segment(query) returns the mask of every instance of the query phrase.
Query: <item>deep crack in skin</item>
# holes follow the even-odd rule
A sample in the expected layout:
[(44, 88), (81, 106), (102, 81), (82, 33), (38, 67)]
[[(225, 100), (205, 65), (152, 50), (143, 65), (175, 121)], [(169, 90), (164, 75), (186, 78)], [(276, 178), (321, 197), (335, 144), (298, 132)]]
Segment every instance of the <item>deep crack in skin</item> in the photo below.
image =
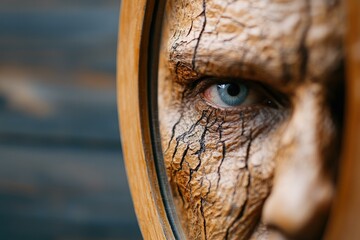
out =
[[(334, 96), (333, 90), (343, 83), (343, 75), (337, 71), (342, 63), (343, 16), (341, 1), (315, 0), (311, 1), (297, 0), (290, 1), (234, 0), (230, 1), (216, 0), (169, 0), (166, 9), (159, 73), (159, 113), (161, 138), (167, 172), (181, 222), (188, 239), (230, 239), (269, 238), (272, 227), (278, 228), (285, 237), (295, 239), (317, 239), (323, 230), (335, 185), (334, 171), (339, 148), (338, 136), (342, 126), (333, 117), (333, 108), (329, 104), (329, 96), (342, 101), (341, 97)], [(261, 103), (230, 108), (218, 107), (204, 98), (204, 89), (223, 80), (255, 82), (253, 92), (260, 93), (270, 91), (281, 98), (279, 106), (268, 105)], [(293, 188), (308, 194), (308, 186), (316, 187), (321, 193), (314, 203), (310, 201), (299, 204), (306, 214), (300, 219), (286, 219), (279, 208), (279, 197), (283, 192), (285, 178), (290, 180), (288, 172), (305, 176), (309, 183), (296, 183)], [(279, 213), (276, 217), (270, 210), (278, 208)], [(284, 209), (291, 208), (284, 202)], [(283, 225), (294, 221), (294, 225)], [(312, 224), (313, 219), (320, 223)]]

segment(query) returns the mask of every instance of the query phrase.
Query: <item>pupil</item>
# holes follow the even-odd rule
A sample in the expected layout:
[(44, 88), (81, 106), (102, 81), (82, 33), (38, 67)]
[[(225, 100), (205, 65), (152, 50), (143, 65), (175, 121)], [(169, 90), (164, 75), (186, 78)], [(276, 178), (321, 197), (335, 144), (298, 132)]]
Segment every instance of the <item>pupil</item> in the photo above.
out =
[(229, 84), (227, 89), (227, 93), (231, 96), (237, 96), (240, 92), (240, 86), (239, 88), (238, 84)]

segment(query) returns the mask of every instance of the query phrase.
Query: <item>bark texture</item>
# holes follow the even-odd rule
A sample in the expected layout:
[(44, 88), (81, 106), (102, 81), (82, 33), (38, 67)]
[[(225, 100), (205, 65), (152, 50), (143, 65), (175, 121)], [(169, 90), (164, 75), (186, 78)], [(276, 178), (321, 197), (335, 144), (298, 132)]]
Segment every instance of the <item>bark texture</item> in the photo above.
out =
[[(159, 75), (159, 109), (163, 151), (168, 176), (184, 230), (189, 239), (264, 239), (280, 236), (287, 238), (318, 238), (322, 232), (334, 192), (336, 161), (339, 149), (338, 134), (341, 129), (342, 85), (343, 78), (341, 68), (342, 62), (343, 8), (340, 1), (320, 0), (227, 0), (171, 0), (167, 3)], [(266, 101), (226, 108), (217, 105), (207, 99), (203, 92), (213, 85), (233, 81), (249, 82), (250, 95)]]

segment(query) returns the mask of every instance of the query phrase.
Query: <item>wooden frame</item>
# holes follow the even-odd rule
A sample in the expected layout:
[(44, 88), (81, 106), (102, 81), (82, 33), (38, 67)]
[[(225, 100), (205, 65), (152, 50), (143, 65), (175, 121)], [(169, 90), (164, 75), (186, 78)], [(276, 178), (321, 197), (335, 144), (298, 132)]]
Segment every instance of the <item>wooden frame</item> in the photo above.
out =
[[(149, 99), (149, 87), (148, 83), (151, 73), (151, 68), (156, 69), (157, 64), (151, 66), (149, 49), (156, 52), (157, 47), (152, 46), (159, 36), (153, 33), (154, 16), (162, 14), (155, 14), (162, 1), (148, 0), (123, 0), (121, 10), (117, 68), (117, 87), (119, 116), (123, 150), (128, 179), (136, 213), (143, 237), (147, 239), (176, 239), (181, 238), (170, 213), (171, 209), (167, 206), (157, 172), (159, 170), (154, 157), (156, 149), (152, 140), (150, 113), (153, 109), (148, 103)], [(348, 0), (348, 26), (350, 26), (347, 36), (347, 58), (346, 111), (344, 145), (340, 173), (339, 189), (326, 233), (326, 239), (356, 239), (360, 234), (360, 112), (360, 18), (357, 12), (360, 7), (359, 0)]]
[(345, 127), (343, 149), (339, 179), (339, 189), (328, 226), (326, 237), (331, 240), (342, 239), (358, 239), (360, 235), (360, 144), (360, 18), (359, 14), (360, 4), (359, 0), (347, 0), (347, 26), (348, 26), (346, 38), (346, 69), (347, 73), (346, 88), (346, 100)]
[(160, 192), (151, 146), (150, 127), (148, 119), (146, 75), (147, 71), (147, 59), (151, 19), (156, 1), (136, 0), (138, 1), (126, 0), (122, 2), (122, 8), (120, 20), (119, 43), (118, 47), (117, 82), (118, 103), (123, 152), (126, 166), (127, 174), (136, 213), (142, 234), (147, 239), (175, 239), (167, 218), (165, 209)]
[[(142, 234), (147, 239), (179, 239), (182, 231), (178, 227), (175, 211), (172, 207), (172, 196), (168, 186), (163, 184), (167, 180), (164, 167), (162, 161), (155, 161), (161, 159), (159, 147), (152, 139), (156, 138), (157, 130), (156, 125), (157, 114), (151, 114), (156, 111), (157, 101), (149, 92), (157, 92), (156, 84), (148, 84), (152, 79), (157, 79), (157, 66), (160, 43), (159, 41), (163, 8), (165, 4), (165, 0), (142, 0), (136, 1), (126, 0), (122, 2), (120, 21), (117, 70), (117, 88), (119, 116), (123, 151), (128, 179), (136, 213)], [(159, 182), (159, 172), (163, 172), (162, 178), (166, 178)]]

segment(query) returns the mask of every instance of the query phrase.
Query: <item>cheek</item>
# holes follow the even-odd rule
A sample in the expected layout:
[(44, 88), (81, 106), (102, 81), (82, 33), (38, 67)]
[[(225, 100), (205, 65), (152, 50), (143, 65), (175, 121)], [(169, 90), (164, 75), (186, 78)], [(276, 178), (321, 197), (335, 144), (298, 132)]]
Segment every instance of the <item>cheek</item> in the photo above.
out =
[[(269, 141), (271, 133), (266, 127), (256, 125), (259, 116), (248, 116), (244, 119), (238, 116), (223, 116), (219, 112), (201, 104), (196, 104), (192, 104), (182, 108), (163, 109), (167, 114), (167, 120), (161, 122), (162, 142), (164, 153), (164, 159), (174, 196), (183, 218), (185, 229), (188, 228), (187, 232), (194, 232), (193, 228), (199, 228), (198, 232), (205, 232), (214, 237), (224, 238), (228, 235), (240, 234), (244, 236), (249, 235), (257, 225), (261, 212), (262, 205), (270, 190), (273, 167), (275, 141)], [(206, 225), (200, 223), (205, 221)]]

